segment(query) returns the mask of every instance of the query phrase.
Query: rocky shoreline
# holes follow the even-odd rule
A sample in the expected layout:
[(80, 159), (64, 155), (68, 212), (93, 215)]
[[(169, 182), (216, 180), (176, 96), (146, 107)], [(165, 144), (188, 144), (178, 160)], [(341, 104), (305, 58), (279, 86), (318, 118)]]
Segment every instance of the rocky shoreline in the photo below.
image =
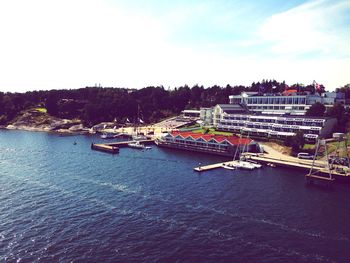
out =
[(9, 124), (0, 126), (1, 129), (14, 130), (22, 130), (40, 132), (51, 132), (69, 134), (87, 134), (97, 132), (92, 129), (88, 128), (83, 125), (81, 120), (77, 119), (72, 120), (66, 119), (62, 119), (55, 117), (49, 115), (35, 110), (28, 110), (30, 111), (23, 112), (18, 116)]

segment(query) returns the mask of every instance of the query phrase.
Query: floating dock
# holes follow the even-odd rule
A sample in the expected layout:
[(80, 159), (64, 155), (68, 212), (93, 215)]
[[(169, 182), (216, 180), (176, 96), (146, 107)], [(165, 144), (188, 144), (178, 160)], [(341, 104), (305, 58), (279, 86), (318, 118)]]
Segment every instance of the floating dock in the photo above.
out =
[(110, 153), (114, 154), (119, 153), (119, 147), (107, 145), (105, 144), (96, 144), (92, 143), (91, 145), (91, 149), (94, 150)]
[[(283, 167), (296, 168), (306, 170), (310, 170), (312, 166), (312, 160), (307, 160), (299, 159), (294, 157), (286, 156), (282, 156), (279, 158), (272, 157), (267, 154), (245, 153), (244, 155), (247, 160), (252, 160), (260, 163), (269, 164), (267, 163), (273, 164), (277, 166)], [(321, 175), (319, 177), (329, 176), (329, 174), (334, 175), (338, 177), (345, 178), (350, 178), (350, 174), (346, 173), (341, 173), (336, 170), (339, 169), (344, 169), (348, 168), (343, 166), (337, 165), (333, 165), (333, 169), (329, 170), (326, 163), (323, 161), (316, 160), (312, 169)]]
[[(271, 164), (275, 166), (301, 169), (304, 170), (309, 171), (312, 166), (312, 160), (304, 160), (289, 156), (281, 155), (278, 158), (274, 155), (266, 153), (244, 153), (243, 155), (247, 161), (252, 160), (252, 161), (264, 164)], [(333, 169), (329, 170), (325, 162), (317, 160), (314, 165), (313, 170), (319, 175), (306, 175), (306, 180), (311, 180), (316, 179), (328, 181), (334, 181), (334, 177), (343, 179), (350, 180), (350, 173), (342, 173), (337, 171), (342, 170), (346, 171), (347, 167), (338, 165), (333, 165)], [(235, 161), (228, 161), (214, 164), (199, 166), (194, 168), (194, 171), (199, 172), (203, 172), (219, 168), (221, 168), (225, 164), (229, 164)], [(333, 178), (328, 177), (331, 174)]]
[[(114, 154), (119, 153), (119, 148), (126, 147), (128, 147), (128, 144), (133, 142), (135, 141), (122, 141), (120, 142), (102, 143), (92, 143), (91, 145), (91, 149), (94, 150), (110, 153)], [(146, 140), (139, 140), (140, 143), (147, 145), (154, 144), (154, 140), (150, 139)]]
[[(128, 144), (135, 142), (135, 140), (128, 140), (130, 141), (113, 142), (109, 143), (105, 143), (104, 145), (117, 147), (121, 148), (124, 147), (128, 147)], [(138, 142), (140, 142), (142, 144), (146, 145), (150, 145), (155, 143), (155, 140), (151, 139), (148, 139), (144, 140), (138, 140)]]
[(202, 172), (215, 169), (220, 168), (222, 168), (224, 164), (228, 164), (227, 165), (231, 163), (230, 161), (226, 162), (225, 162), (208, 165), (202, 166), (201, 165), (193, 169), (198, 172)]

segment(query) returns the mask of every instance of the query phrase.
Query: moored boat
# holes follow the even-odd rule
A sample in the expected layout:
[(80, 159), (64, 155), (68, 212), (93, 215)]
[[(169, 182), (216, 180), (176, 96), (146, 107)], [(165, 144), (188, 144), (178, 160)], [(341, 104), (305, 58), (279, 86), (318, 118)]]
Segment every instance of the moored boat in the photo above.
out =
[(228, 164), (224, 164), (221, 166), (225, 169), (232, 170), (236, 170), (237, 169), (234, 165)]
[(132, 148), (145, 150), (150, 149), (152, 148), (148, 146), (146, 146), (138, 141), (133, 141), (133, 142), (128, 144), (128, 147)]
[(103, 133), (100, 137), (103, 139), (111, 139), (116, 137), (116, 134), (112, 133)]

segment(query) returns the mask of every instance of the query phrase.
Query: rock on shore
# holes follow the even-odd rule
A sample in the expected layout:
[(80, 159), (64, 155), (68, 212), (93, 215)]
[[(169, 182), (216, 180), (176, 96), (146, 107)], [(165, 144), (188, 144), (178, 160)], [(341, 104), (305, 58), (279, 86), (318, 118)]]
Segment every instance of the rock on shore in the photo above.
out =
[(24, 112), (16, 118), (13, 122), (6, 126), (7, 129), (14, 129), (34, 131), (56, 132), (69, 133), (88, 133), (89, 129), (83, 126), (81, 120), (76, 119), (74, 120), (62, 119), (55, 117), (49, 115), (49, 114), (35, 110), (29, 110)]

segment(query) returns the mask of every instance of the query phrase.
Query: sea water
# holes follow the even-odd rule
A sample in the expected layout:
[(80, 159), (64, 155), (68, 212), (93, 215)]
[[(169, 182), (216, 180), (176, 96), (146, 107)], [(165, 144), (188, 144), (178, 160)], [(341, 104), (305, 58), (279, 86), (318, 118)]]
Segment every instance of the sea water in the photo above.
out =
[(115, 155), (90, 150), (91, 143), (101, 141), (98, 136), (63, 136), (48, 133), (1, 130), (0, 135), (0, 262), (305, 262), (350, 262), (350, 184), (335, 184), (332, 188), (305, 186), (304, 171), (267, 167), (252, 171), (219, 169), (201, 173), (193, 172), (194, 167), (228, 160), (226, 158), (154, 147), (147, 151), (125, 148)]

